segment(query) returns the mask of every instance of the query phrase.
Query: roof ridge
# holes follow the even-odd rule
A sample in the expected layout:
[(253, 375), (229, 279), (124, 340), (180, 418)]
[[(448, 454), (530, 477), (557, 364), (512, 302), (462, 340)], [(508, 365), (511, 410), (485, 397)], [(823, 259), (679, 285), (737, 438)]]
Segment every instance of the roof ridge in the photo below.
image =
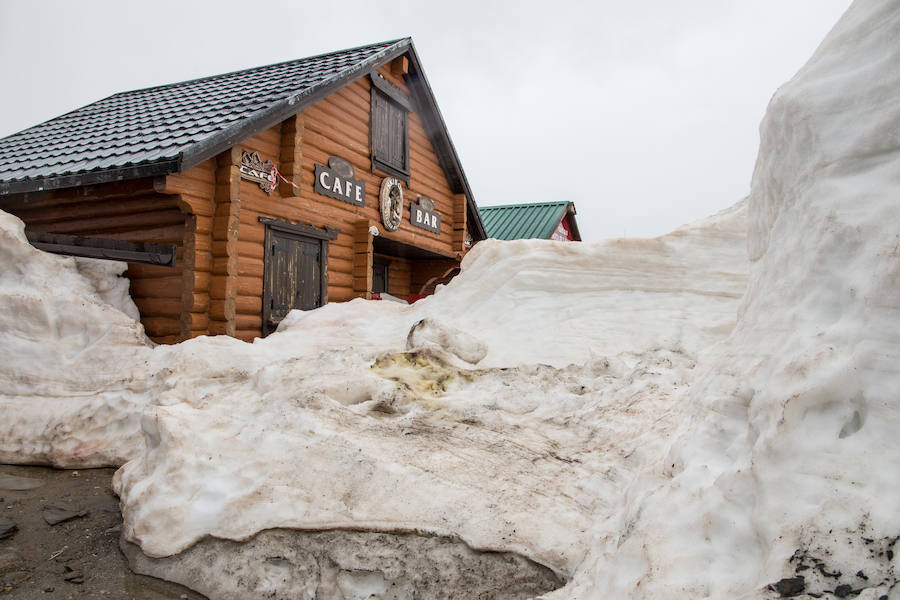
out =
[(568, 204), (572, 201), (543, 201), (545, 202), (521, 203), (517, 203), (501, 205), (495, 205), (485, 206), (479, 205), (479, 210), (487, 209), (516, 208), (521, 208), (558, 205), (564, 204)]
[(371, 48), (382, 47), (386, 48), (406, 40), (411, 40), (410, 36), (375, 43), (362, 45), (300, 58), (296, 58), (260, 66), (244, 68), (213, 75), (206, 76), (154, 86), (150, 86), (115, 93), (91, 104), (119, 96), (124, 96), (140, 92), (152, 90), (171, 88), (183, 85), (254, 71), (300, 62), (323, 58), (329, 56)]

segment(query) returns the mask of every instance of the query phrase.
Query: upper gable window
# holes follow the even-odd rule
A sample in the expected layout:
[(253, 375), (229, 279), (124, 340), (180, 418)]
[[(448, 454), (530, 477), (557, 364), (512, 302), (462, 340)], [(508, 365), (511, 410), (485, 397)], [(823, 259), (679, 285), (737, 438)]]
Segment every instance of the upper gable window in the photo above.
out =
[(371, 138), (370, 142), (373, 168), (408, 181), (410, 173), (409, 158), (408, 113), (411, 107), (403, 92), (374, 73), (371, 78), (373, 83), (371, 91)]

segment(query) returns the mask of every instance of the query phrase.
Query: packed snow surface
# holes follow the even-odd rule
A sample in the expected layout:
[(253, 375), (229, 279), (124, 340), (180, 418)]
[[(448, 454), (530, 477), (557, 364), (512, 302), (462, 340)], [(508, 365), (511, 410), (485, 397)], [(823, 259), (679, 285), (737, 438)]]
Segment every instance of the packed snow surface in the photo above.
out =
[[(411, 548), (447, 546), (456, 555), (496, 550), (544, 565), (569, 583), (541, 598), (646, 598), (897, 597), (895, 544), (900, 536), (900, 460), (896, 392), (900, 387), (900, 71), (900, 1), (857, 0), (797, 76), (775, 94), (761, 128), (760, 152), (748, 202), (657, 239), (576, 244), (531, 241), (479, 243), (466, 258), (462, 274), (433, 297), (412, 305), (358, 301), (290, 314), (276, 334), (249, 345), (223, 336), (150, 349), (135, 323), (100, 297), (116, 297), (115, 273), (80, 272), (74, 262), (30, 249), (15, 218), (2, 215), (2, 395), (0, 399), (0, 454), (3, 460), (71, 465), (129, 461), (115, 475), (124, 517), (123, 539), (137, 569), (174, 578), (204, 578), (207, 593), (224, 597), (282, 596), (271, 569), (311, 563), (330, 546), (289, 532), (334, 536), (334, 544), (352, 544), (353, 531), (383, 540), (373, 551), (408, 574), (417, 571)], [(366, 597), (400, 571), (379, 565), (335, 567), (333, 561), (313, 575), (331, 581), (337, 597)], [(273, 557), (273, 544), (316, 549)]]
[(900, 371), (900, 73), (900, 1), (857, 0), (830, 33), (806, 66), (774, 95), (761, 128), (761, 145), (749, 199), (750, 280), (734, 332), (705, 358), (691, 387), (688, 410), (665, 456), (633, 482), (606, 519), (595, 523), (591, 553), (568, 588), (550, 598), (599, 596), (623, 598), (735, 598), (787, 595), (875, 598), (897, 598), (895, 543), (900, 535), (900, 450), (898, 446)]
[(140, 324), (133, 320), (138, 312), (128, 296), (128, 281), (120, 277), (126, 264), (47, 255), (26, 243), (21, 220), (0, 211), (0, 395), (0, 463), (42, 463), (76, 467), (120, 464), (144, 447), (139, 415), (150, 399), (150, 375), (145, 362), (152, 355)]
[[(87, 410), (79, 419), (64, 415), (67, 437), (91, 438), (94, 456), (45, 441), (61, 427), (53, 412), (43, 410), (45, 424), (25, 446), (22, 435), (0, 437), (7, 460), (71, 466), (133, 458), (116, 476), (125, 518), (124, 537), (151, 558), (179, 554), (207, 536), (243, 541), (267, 529), (355, 530), (459, 539), (473, 549), (514, 552), (569, 577), (591, 547), (588, 532), (598, 513), (604, 515), (648, 455), (653, 456), (685, 408), (675, 400), (687, 388), (699, 351), (723, 337), (733, 327), (737, 303), (746, 285), (746, 206), (742, 204), (658, 239), (576, 244), (537, 241), (481, 243), (467, 258), (462, 274), (434, 297), (412, 305), (358, 301), (290, 315), (276, 334), (250, 345), (227, 337), (201, 338), (174, 346), (147, 347), (140, 337), (108, 347), (119, 369), (130, 369), (128, 397), (121, 410), (139, 419), (146, 447), (135, 450), (134, 441), (87, 430), (81, 423), (95, 421)], [(70, 402), (71, 390), (49, 385), (42, 403), (11, 394), (2, 409), (11, 416), (26, 406)], [(72, 261), (35, 252), (24, 242), (19, 228), (8, 244), (65, 269)], [(98, 320), (71, 303), (66, 307), (88, 332)], [(114, 317), (103, 321), (111, 329), (136, 327), (123, 314), (107, 308)], [(65, 302), (72, 295), (66, 289), (39, 289)], [(38, 348), (28, 357), (38, 370), (55, 368), (37, 361)], [(76, 367), (89, 373), (95, 366), (87, 355)], [(105, 388), (99, 382), (90, 392), (95, 396)]]

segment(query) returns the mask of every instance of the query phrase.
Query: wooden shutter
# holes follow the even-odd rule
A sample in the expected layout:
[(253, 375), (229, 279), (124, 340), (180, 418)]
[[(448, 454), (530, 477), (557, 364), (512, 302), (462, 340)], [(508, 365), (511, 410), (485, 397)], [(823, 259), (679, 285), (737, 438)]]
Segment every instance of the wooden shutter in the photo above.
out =
[(371, 138), (373, 167), (408, 180), (409, 172), (408, 113), (406, 108), (398, 104), (374, 86), (371, 92)]
[(392, 141), (390, 135), (391, 126), (390, 121), (390, 102), (381, 94), (373, 90), (373, 117), (374, 157), (378, 160), (383, 162), (390, 163), (391, 149)]

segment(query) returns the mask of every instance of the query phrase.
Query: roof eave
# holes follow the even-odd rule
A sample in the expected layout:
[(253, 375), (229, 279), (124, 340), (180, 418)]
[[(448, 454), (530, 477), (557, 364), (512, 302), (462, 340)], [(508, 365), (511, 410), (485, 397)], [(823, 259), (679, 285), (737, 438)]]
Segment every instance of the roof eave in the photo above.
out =
[(71, 174), (66, 174), (42, 178), (16, 180), (8, 181), (0, 181), (0, 196), (23, 193), (35, 192), (116, 182), (151, 177), (163, 176), (178, 172), (182, 169), (181, 162), (181, 155), (174, 158), (169, 158), (151, 163)]

